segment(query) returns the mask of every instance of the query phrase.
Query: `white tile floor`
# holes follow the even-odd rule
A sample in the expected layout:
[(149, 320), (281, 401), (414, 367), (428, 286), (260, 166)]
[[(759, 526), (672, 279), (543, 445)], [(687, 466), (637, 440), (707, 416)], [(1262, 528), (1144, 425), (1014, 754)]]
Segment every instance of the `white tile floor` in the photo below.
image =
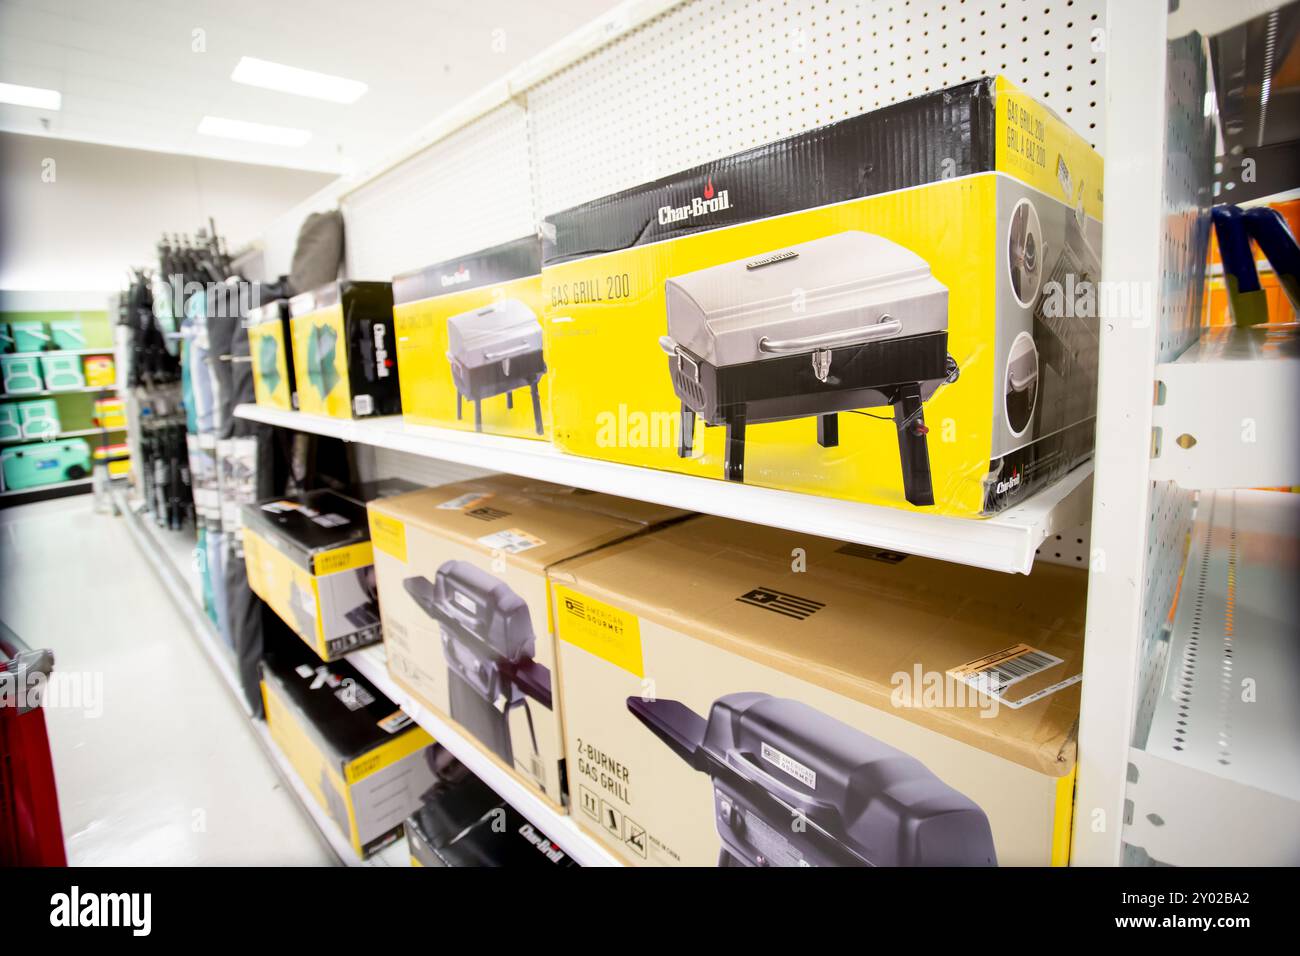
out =
[(46, 712), (69, 862), (74, 865), (324, 865), (336, 862), (265, 757), (245, 717), (202, 654), (164, 588), (129, 537), (123, 519), (94, 513), (89, 495), (0, 510), (0, 617), (29, 644), (52, 647), (61, 675), (87, 675), (85, 688), (102, 687), (101, 706), (47, 706)]

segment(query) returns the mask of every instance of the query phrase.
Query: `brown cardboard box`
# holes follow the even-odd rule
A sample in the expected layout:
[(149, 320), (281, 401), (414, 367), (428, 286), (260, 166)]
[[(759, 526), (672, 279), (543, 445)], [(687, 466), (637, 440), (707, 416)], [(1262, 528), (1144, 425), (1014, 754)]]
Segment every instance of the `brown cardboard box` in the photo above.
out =
[(561, 809), (565, 801), (565, 773), (560, 710), (555, 697), (555, 662), (546, 572), (552, 564), (641, 533), (661, 523), (685, 517), (684, 511), (508, 476), (445, 485), (375, 502), (369, 516), (379, 597), (389, 668), (395, 680), (429, 707), (450, 718), (486, 752)]
[(577, 822), (629, 862), (672, 865), (988, 864), (1063, 864), (1068, 857), (1086, 582), (1085, 571), (1043, 564), (1030, 576), (1006, 575), (710, 517), (699, 517), (561, 564), (551, 570), (571, 797)]

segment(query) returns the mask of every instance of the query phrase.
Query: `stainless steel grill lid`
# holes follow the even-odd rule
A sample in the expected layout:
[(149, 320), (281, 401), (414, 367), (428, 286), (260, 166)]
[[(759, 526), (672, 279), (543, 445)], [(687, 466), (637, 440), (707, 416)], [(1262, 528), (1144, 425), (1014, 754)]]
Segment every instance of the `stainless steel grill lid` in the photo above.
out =
[(665, 284), (669, 339), (662, 343), (668, 352), (677, 344), (717, 367), (757, 361), (779, 355), (867, 343), (875, 340), (943, 331), (947, 328), (947, 288), (933, 277), (926, 260), (895, 242), (863, 231), (851, 230), (671, 278)]
[(527, 305), (518, 299), (510, 298), (500, 300), (490, 305), (448, 317), (449, 358), (469, 368), (475, 368), (495, 363), (512, 357), (542, 350), (542, 329), (538, 318)]

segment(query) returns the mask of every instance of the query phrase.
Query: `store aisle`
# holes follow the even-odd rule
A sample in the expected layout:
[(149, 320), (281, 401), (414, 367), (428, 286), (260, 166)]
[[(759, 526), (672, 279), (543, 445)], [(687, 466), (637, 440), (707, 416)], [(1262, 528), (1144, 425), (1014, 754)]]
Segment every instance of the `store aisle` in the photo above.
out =
[(265, 757), (245, 718), (187, 630), (185, 622), (130, 537), (123, 519), (94, 513), (89, 495), (0, 510), (0, 617), (30, 644), (53, 647), (63, 686), (82, 690), (80, 700), (51, 701), (46, 711), (69, 861), (72, 865), (327, 864), (335, 861)]

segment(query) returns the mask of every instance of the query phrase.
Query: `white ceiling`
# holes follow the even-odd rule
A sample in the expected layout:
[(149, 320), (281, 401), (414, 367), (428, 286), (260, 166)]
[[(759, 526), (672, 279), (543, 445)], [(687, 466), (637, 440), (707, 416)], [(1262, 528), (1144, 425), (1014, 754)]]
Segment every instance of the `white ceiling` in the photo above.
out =
[[(359, 169), (426, 123), (540, 51), (618, 4), (613, 0), (215, 0), (0, 0), (0, 82), (55, 89), (64, 94), (60, 112), (0, 105), (0, 130), (338, 173)], [(246, 55), (362, 81), (370, 88), (356, 104), (340, 105), (237, 84), (228, 79), (240, 57)], [(305, 147), (287, 148), (200, 136), (194, 131), (203, 115), (309, 129), (314, 135)], [(204, 48), (196, 53), (196, 30)]]

